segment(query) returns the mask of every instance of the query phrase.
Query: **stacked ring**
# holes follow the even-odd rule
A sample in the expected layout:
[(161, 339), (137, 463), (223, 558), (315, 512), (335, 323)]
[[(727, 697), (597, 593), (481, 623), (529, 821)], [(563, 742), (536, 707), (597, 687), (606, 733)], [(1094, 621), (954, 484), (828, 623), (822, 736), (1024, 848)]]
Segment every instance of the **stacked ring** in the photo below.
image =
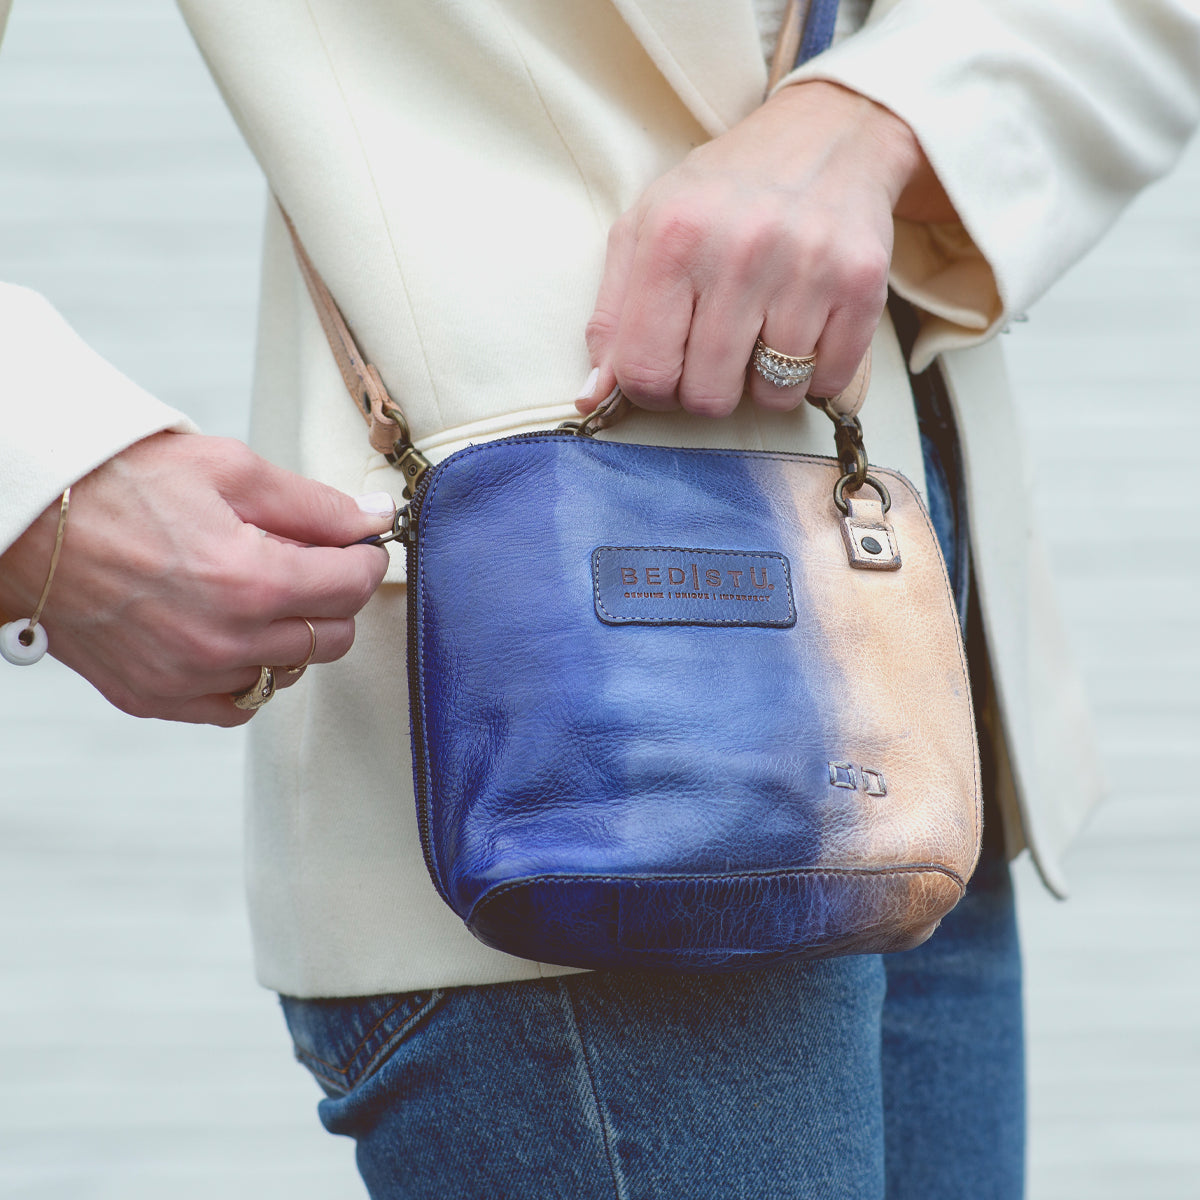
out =
[(756, 371), (767, 381), (777, 387), (786, 388), (807, 384), (815, 372), (816, 354), (798, 357), (787, 355), (768, 347), (760, 337), (756, 341), (751, 358), (751, 363)]
[(253, 712), (265, 705), (275, 693), (276, 686), (272, 667), (263, 665), (260, 669), (259, 680), (248, 689), (231, 694), (232, 703), (240, 710)]
[[(267, 703), (274, 696), (276, 689), (275, 673), (272, 667), (264, 665), (260, 667), (260, 675), (256, 683), (249, 688), (231, 694), (230, 698), (235, 706), (242, 711), (255, 711)], [(280, 668), (287, 675), (300, 675), (312, 661), (317, 649), (317, 637), (314, 625), (307, 618), (300, 618), (308, 629), (310, 636), (310, 644), (308, 652), (303, 661), (294, 666)]]
[(303, 672), (311, 662), (316, 651), (317, 643), (317, 638), (314, 626), (308, 619), (300, 618), (308, 628), (310, 635), (310, 646), (307, 654), (303, 661), (294, 666), (284, 668), (285, 673), (289, 675), (297, 675)]

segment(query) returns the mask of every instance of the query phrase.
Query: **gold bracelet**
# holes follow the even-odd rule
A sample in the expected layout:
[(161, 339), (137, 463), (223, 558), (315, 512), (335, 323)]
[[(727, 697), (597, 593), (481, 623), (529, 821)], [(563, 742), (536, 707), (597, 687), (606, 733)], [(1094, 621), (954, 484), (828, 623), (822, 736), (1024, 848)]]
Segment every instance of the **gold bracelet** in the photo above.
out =
[(56, 572), (64, 541), (70, 502), (71, 488), (67, 487), (62, 495), (55, 540), (47, 577), (39, 599), (31, 617), (27, 619), (19, 619), (0, 626), (0, 657), (15, 665), (29, 665), (40, 660), (47, 653), (48, 641), (45, 629), (39, 623), (49, 595)]

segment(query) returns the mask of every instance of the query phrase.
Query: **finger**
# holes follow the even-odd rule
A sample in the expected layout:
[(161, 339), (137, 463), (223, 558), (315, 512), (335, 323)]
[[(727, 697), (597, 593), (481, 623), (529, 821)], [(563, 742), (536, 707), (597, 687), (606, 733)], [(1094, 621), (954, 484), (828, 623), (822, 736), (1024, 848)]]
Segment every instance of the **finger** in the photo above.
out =
[[(227, 678), (236, 682), (230, 683), (215, 679), (210, 682), (212, 694), (220, 696), (237, 696), (249, 691), (256, 686), (263, 672), (263, 667), (246, 667)], [(304, 675), (304, 671), (289, 672), (286, 667), (271, 666), (271, 695), (278, 691), (283, 691), (300, 682)], [(187, 700), (199, 700), (200, 696), (189, 696)]]
[(740, 296), (730, 293), (714, 297), (711, 292), (699, 298), (686, 344), (684, 364), (679, 386), (679, 402), (687, 412), (714, 417), (727, 416), (736, 408), (746, 387), (746, 367), (762, 322), (761, 310), (744, 302)]
[(633, 214), (629, 213), (614, 223), (609, 233), (604, 268), (593, 313), (586, 327), (586, 339), (591, 363), (596, 370), (594, 379), (590, 374), (584, 390), (576, 401), (576, 407), (583, 414), (589, 413), (615, 388), (616, 380), (612, 364), (612, 352), (625, 302), (631, 272), (636, 251), (636, 229)]
[[(793, 294), (787, 301), (779, 300), (772, 304), (759, 335), (766, 346), (784, 355), (801, 358), (815, 353), (826, 322), (827, 310), (825, 305), (806, 296)], [(811, 380), (791, 386), (780, 386), (769, 381), (751, 364), (748, 376), (750, 394), (754, 402), (764, 408), (779, 411), (789, 411), (798, 407), (811, 387)], [(821, 366), (819, 351), (816, 366)]]
[(329, 663), (340, 659), (353, 645), (355, 633), (354, 619), (311, 619), (312, 634), (304, 620), (291, 616), (272, 623), (255, 642), (251, 657), (276, 666), (278, 674), (286, 674), (289, 669), (302, 664), (311, 665)]
[(865, 354), (881, 318), (887, 299), (887, 275), (889, 259), (886, 248), (864, 244), (855, 255), (847, 254), (838, 262), (838, 277), (830, 292), (832, 298), (829, 315), (817, 344), (817, 367), (809, 386), (810, 393), (819, 397), (835, 396), (848, 386)]
[(832, 312), (817, 344), (817, 358), (816, 369), (807, 391), (817, 397), (836, 396), (849, 385), (868, 350), (881, 312), (867, 315), (844, 308)]
[(266, 532), (309, 545), (344, 546), (386, 529), (394, 512), (394, 504), (377, 493), (363, 499), (374, 510), (365, 512), (353, 497), (327, 485), (304, 477), (268, 462), (238, 443), (223, 440), (214, 451), (223, 450), (225, 455), (218, 481), (219, 492), (242, 520)]
[(301, 613), (314, 621), (319, 618), (346, 619), (354, 616), (364, 605), (382, 581), (390, 559), (379, 547), (354, 545), (343, 548), (300, 546), (260, 539), (257, 569), (246, 595), (233, 611), (244, 613), (252, 626)]
[(642, 227), (612, 353), (612, 362), (615, 379), (632, 402), (651, 411), (665, 411), (676, 407), (687, 342), (693, 319), (695, 296), (690, 270), (703, 252), (700, 227), (680, 220), (648, 218)]
[(272, 623), (245, 653), (250, 662), (259, 664), (244, 667), (221, 678), (206, 678), (206, 689), (233, 694), (253, 687), (260, 677), (262, 664), (270, 665), (276, 690), (286, 689), (299, 681), (309, 666), (332, 662), (342, 657), (353, 645), (355, 630), (354, 620), (309, 620), (298, 618), (285, 618)]
[(224, 692), (178, 700), (145, 700), (135, 695), (107, 689), (103, 694), (115, 707), (135, 717), (159, 719), (186, 723), (207, 724), (231, 728), (245, 724), (254, 715), (254, 711), (240, 709), (235, 706), (229, 693)]
[(207, 724), (229, 728), (237, 727), (245, 724), (253, 718), (258, 710), (246, 710), (237, 708), (228, 694), (220, 693), (196, 698), (183, 702), (174, 708), (166, 719), (184, 723)]

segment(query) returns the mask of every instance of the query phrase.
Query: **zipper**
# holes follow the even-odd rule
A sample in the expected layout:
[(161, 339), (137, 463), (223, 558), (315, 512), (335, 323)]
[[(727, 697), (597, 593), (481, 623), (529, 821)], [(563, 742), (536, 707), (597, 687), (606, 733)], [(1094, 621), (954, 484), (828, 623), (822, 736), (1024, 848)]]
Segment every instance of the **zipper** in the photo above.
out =
[(421, 504), (436, 471), (436, 467), (423, 475), (404, 514), (402, 525), (406, 550), (407, 592), (407, 662), (417, 818), (421, 848), (427, 870), (438, 892), (446, 902), (450, 903), (434, 860), (430, 834), (428, 781), (422, 699), (423, 690), (418, 651), (418, 612), (417, 593), (419, 542), (418, 522)]

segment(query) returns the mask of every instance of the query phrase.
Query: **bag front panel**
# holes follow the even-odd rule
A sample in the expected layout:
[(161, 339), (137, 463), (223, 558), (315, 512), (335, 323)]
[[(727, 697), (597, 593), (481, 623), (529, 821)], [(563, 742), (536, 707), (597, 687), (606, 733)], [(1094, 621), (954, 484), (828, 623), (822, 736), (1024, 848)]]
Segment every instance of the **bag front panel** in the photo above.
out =
[[(904, 562), (897, 572), (851, 569), (832, 497), (835, 462), (787, 455), (671, 450), (550, 436), (493, 443), (462, 452), (438, 469), (420, 509), (416, 591), (416, 670), (425, 786), (418, 785), (432, 873), (453, 907), (465, 918), (499, 890), (536, 878), (676, 880), (803, 872), (892, 872), (929, 864), (961, 885), (972, 869), (978, 837), (974, 739), (967, 682), (949, 590), (927, 519), (910, 487), (894, 476), (892, 520)], [(609, 551), (617, 589), (600, 595), (597, 550)], [(614, 594), (631, 619), (607, 621)], [(787, 588), (785, 608), (760, 597)], [(762, 616), (771, 606), (795, 619)]]

